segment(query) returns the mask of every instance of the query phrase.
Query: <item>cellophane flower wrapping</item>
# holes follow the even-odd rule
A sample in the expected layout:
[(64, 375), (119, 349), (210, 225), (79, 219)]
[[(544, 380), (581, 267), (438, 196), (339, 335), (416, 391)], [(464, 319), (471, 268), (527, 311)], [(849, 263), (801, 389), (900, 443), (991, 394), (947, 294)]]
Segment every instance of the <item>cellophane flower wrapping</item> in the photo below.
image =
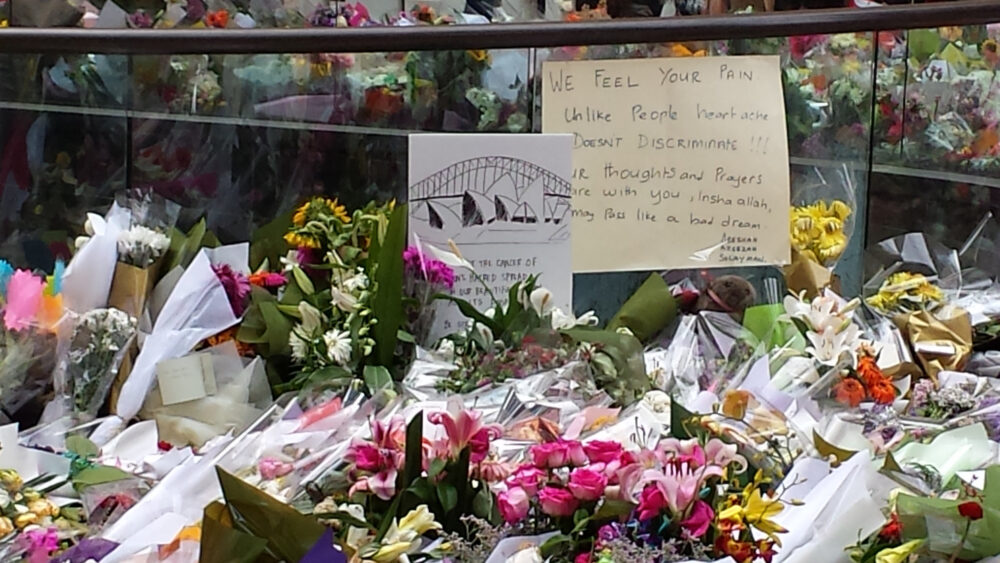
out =
[[(794, 253), (804, 259), (833, 271), (848, 248), (856, 223), (857, 205), (855, 197), (856, 179), (853, 172), (845, 166), (835, 170), (814, 168), (801, 180), (793, 183), (792, 204), (790, 210), (790, 239)], [(790, 289), (797, 291), (806, 289), (813, 293), (822, 287), (806, 287), (812, 285), (806, 276), (798, 275), (789, 280)]]
[(87, 418), (93, 418), (105, 403), (108, 393), (136, 333), (136, 319), (117, 309), (110, 308), (93, 310), (73, 318), (73, 330), (68, 350), (61, 360), (54, 377), (57, 394), (69, 402), (69, 411)]

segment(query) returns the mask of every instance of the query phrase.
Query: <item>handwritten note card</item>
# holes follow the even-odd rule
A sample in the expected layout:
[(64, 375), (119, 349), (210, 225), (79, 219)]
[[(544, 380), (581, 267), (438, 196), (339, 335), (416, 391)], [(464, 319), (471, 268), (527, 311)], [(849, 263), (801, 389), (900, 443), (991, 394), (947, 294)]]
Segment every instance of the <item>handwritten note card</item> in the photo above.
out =
[(789, 263), (788, 221), (789, 189), (788, 153), (780, 65), (777, 57), (750, 56), (603, 61), (547, 62), (543, 65), (543, 132), (573, 134), (573, 267), (579, 272)]
[[(505, 304), (509, 288), (516, 282), (534, 274), (540, 275), (539, 284), (551, 290), (558, 306), (568, 312), (572, 299), (572, 275), (570, 242), (572, 138), (568, 135), (475, 134), (469, 135), (428, 134), (409, 136), (409, 195), (410, 229), (422, 242), (447, 251), (452, 240), (466, 259), (473, 264), (479, 282), (468, 270), (457, 270), (453, 294), (470, 302), (483, 312), (493, 306), (491, 294)], [(437, 311), (432, 337), (440, 337), (465, 327), (465, 318), (455, 305), (441, 302)]]

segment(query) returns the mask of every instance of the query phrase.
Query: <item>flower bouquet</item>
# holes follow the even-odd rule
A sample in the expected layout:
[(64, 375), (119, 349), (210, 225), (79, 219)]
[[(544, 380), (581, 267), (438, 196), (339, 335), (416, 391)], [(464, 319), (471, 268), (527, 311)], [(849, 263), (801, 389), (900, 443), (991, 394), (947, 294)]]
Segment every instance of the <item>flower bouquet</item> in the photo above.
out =
[(5, 260), (0, 260), (0, 376), (0, 417), (8, 421), (12, 419), (25, 423), (37, 421), (41, 413), (41, 405), (38, 401), (51, 387), (56, 355), (50, 352), (56, 347), (56, 326), (63, 316), (61, 288), (63, 265), (59, 263), (54, 274), (48, 277), (38, 276), (27, 270), (15, 270)]
[(438, 383), (439, 389), (455, 393), (467, 393), (512, 379), (520, 379), (535, 373), (552, 370), (577, 360), (585, 362), (590, 369), (598, 389), (604, 390), (620, 404), (630, 404), (643, 395), (650, 385), (641, 356), (641, 343), (629, 334), (596, 329), (598, 320), (591, 311), (577, 318), (554, 307), (551, 291), (537, 285), (534, 276), (513, 285), (508, 292), (506, 305), (493, 296), (493, 308), (485, 313), (479, 311), (470, 303), (460, 298), (448, 295), (438, 295), (442, 299), (454, 302), (469, 320), (467, 330), (445, 337), (444, 351), (459, 367)]
[(288, 244), (297, 248), (286, 260), (292, 276), (280, 299), (257, 293), (258, 302), (278, 303), (280, 312), (295, 320), (287, 337), (292, 359), (300, 368), (299, 374), (280, 389), (297, 389), (308, 383), (332, 382), (349, 383), (355, 376), (364, 378), (373, 392), (391, 382), (389, 367), (393, 367), (399, 329), (403, 323), (403, 247), (405, 243), (405, 208), (392, 202), (381, 206), (372, 203), (348, 216), (344, 206), (333, 200), (314, 198), (301, 206), (294, 214), (291, 227), (284, 237)]
[(136, 319), (117, 309), (95, 309), (80, 316), (75, 321), (68, 351), (55, 374), (57, 393), (63, 393), (69, 401), (69, 411), (88, 418), (96, 416), (105, 403), (112, 384), (136, 333)]

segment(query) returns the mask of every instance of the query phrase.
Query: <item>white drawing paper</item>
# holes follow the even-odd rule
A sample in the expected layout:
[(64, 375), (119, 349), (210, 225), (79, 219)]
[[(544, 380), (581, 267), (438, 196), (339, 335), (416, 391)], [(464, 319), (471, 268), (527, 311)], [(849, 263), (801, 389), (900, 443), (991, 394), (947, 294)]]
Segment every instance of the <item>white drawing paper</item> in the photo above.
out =
[[(515, 282), (534, 274), (540, 275), (538, 283), (552, 291), (558, 307), (570, 312), (572, 300), (572, 268), (570, 248), (572, 139), (569, 135), (477, 134), (418, 134), (409, 137), (409, 205), (411, 241), (447, 250), (452, 240), (465, 258), (472, 264), (480, 281), (469, 271), (457, 269), (453, 295), (465, 299), (484, 312), (492, 306), (492, 295), (506, 305), (507, 290)], [(440, 302), (431, 334), (432, 340), (463, 328), (465, 320), (455, 305)]]

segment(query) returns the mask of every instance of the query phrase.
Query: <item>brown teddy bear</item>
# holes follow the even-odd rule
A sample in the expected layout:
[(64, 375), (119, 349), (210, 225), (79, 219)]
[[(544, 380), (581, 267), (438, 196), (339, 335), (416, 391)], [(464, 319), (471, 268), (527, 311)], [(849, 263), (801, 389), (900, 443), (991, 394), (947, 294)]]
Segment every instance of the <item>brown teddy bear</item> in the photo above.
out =
[(756, 293), (752, 285), (744, 278), (733, 275), (724, 275), (711, 280), (708, 285), (700, 294), (696, 304), (696, 311), (711, 311), (728, 313), (735, 320), (742, 323), (744, 311), (755, 303)]

